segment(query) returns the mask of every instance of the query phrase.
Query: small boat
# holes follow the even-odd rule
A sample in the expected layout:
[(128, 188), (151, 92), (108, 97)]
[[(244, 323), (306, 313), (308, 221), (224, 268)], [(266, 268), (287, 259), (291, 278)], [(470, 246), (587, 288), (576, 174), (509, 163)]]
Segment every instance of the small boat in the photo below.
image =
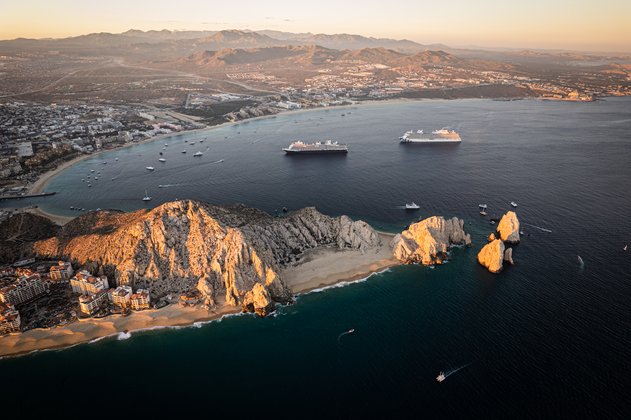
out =
[(163, 147), (162, 150), (166, 150), (166, 147)]
[(73, 210), (75, 209), (74, 206), (70, 206), (70, 209)]
[(166, 142), (164, 145), (165, 147), (169, 145), (167, 144)]
[(480, 211), (480, 215), (485, 216), (487, 215), (486, 208), (487, 210), (487, 204), (479, 204)]
[(517, 207), (517, 203), (513, 201), (510, 202), (510, 203), (512, 207), (516, 208)]
[(96, 171), (93, 169), (90, 170), (91, 174), (92, 173)]
[(146, 202), (148, 201), (151, 201), (152, 198), (149, 196), (148, 195), (147, 190), (145, 190), (145, 196), (141, 199)]
[(185, 154), (188, 152), (186, 150), (182, 150), (181, 154), (182, 153)]
[(92, 185), (90, 184), (88, 184), (88, 187), (92, 187)]
[(162, 163), (166, 162), (166, 159), (162, 158), (157, 159), (161, 162), (164, 162)]
[(118, 161), (119, 159), (120, 158), (115, 158), (115, 161)]
[(199, 157), (203, 156), (203, 153), (200, 151), (196, 152), (193, 156), (195, 157)]
[(193, 145), (196, 143), (193, 141), (192, 141), (188, 144)]
[(104, 165), (108, 164), (107, 163), (106, 161), (101, 163)]
[(491, 225), (495, 225), (496, 222), (493, 220), (491, 220), (490, 223)]
[(579, 256), (581, 255), (577, 256), (578, 258), (578, 260), (580, 268), (583, 268), (584, 266), (584, 262), (582, 258)]
[(146, 170), (153, 171), (155, 168), (151, 166), (147, 166), (146, 169)]
[(437, 381), (439, 382), (443, 382), (446, 378), (446, 377), (443, 371), (442, 370), (436, 378)]
[(98, 180), (98, 177), (95, 177), (94, 180)]
[(625, 245), (623, 249), (623, 251), (627, 251), (628, 247), (628, 245)]
[(405, 209), (408, 210), (417, 210), (421, 207), (420, 206), (413, 202), (411, 203), (406, 203), (405, 205)]
[(204, 141), (204, 139), (199, 140), (200, 143), (203, 143)]

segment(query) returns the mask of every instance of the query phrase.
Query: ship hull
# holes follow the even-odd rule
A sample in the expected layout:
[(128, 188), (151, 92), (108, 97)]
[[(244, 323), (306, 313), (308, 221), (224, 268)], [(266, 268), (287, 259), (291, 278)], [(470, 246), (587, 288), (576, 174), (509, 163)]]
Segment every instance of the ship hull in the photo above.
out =
[(343, 149), (339, 150), (299, 150), (283, 149), (284, 152), (288, 155), (304, 155), (327, 154), (344, 154), (348, 153), (348, 150)]
[(426, 143), (424, 144), (432, 143), (430, 144), (439, 143), (460, 143), (462, 139), (449, 139), (437, 138), (435, 139), (400, 139), (401, 144), (402, 143)]

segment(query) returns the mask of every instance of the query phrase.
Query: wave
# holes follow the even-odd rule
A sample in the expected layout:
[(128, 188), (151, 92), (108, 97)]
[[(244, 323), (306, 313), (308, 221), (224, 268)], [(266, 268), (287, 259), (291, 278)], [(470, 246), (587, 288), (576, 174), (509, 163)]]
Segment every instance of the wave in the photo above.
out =
[(297, 293), (296, 296), (306, 295), (313, 293), (320, 293), (330, 289), (338, 288), (342, 288), (351, 285), (364, 282), (368, 280), (372, 276), (380, 274), (391, 271), (391, 268), (386, 268), (386, 269), (379, 271), (374, 272), (365, 277), (355, 280), (347, 281), (343, 281), (329, 285), (309, 290), (301, 293)]
[(117, 337), (117, 340), (122, 341), (122, 340), (126, 340), (130, 338), (132, 334), (129, 332), (120, 332)]

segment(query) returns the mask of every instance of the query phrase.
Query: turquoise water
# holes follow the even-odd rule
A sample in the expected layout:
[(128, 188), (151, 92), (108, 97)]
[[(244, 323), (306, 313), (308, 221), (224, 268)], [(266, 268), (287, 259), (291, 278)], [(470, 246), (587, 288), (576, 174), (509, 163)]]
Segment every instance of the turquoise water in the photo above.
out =
[[(95, 384), (130, 413), (140, 411), (136, 401), (149, 401), (149, 414), (184, 413), (197, 416), (278, 416), (496, 418), (625, 418), (631, 408), (627, 390), (631, 389), (631, 255), (621, 250), (631, 240), (630, 197), (631, 165), (631, 100), (614, 99), (586, 104), (527, 101), (503, 102), (474, 100), (381, 104), (359, 107), (343, 118), (338, 110), (291, 114), (200, 133), (180, 135), (166, 142), (176, 148), (162, 168), (157, 160), (164, 141), (96, 156), (64, 172), (49, 185), (63, 193), (39, 204), (49, 210), (66, 211), (69, 202), (85, 207), (141, 208), (144, 189), (149, 188), (156, 204), (175, 198), (196, 198), (215, 203), (244, 202), (271, 212), (285, 205), (291, 209), (313, 204), (328, 214), (349, 214), (391, 231), (400, 230), (417, 217), (438, 214), (463, 217), (475, 243), (472, 248), (455, 248), (449, 263), (439, 267), (400, 266), (344, 287), (299, 296), (296, 305), (280, 308), (273, 317), (236, 316), (190, 328), (140, 332), (123, 341), (112, 338), (59, 351), (44, 352), (0, 361), (2, 378), (13, 386), (5, 387), (2, 400), (24, 403), (33, 397), (26, 389), (69, 389), (68, 397), (42, 393), (39, 409), (52, 403), (62, 413), (77, 413), (78, 402), (94, 398)], [(474, 259), (492, 227), (477, 214), (477, 203), (486, 202), (492, 213), (503, 213), (514, 199), (526, 235), (514, 251), (515, 264), (500, 275), (488, 274)], [(345, 159), (291, 159), (279, 151), (294, 138), (330, 138), (348, 142), (351, 151)], [(455, 147), (405, 147), (395, 140), (406, 129), (451, 126), (459, 129), (464, 141)], [(208, 150), (198, 162), (179, 153), (185, 138), (207, 137)], [(87, 191), (79, 178), (98, 166), (108, 168), (104, 183)], [(440, 384), (434, 380), (438, 373), (472, 363)], [(417, 215), (397, 208), (410, 199), (422, 205)], [(150, 162), (157, 170), (150, 174), (143, 171)], [(157, 184), (184, 184), (158, 189)], [(577, 254), (586, 261), (580, 270)], [(354, 334), (337, 336), (354, 327)]]

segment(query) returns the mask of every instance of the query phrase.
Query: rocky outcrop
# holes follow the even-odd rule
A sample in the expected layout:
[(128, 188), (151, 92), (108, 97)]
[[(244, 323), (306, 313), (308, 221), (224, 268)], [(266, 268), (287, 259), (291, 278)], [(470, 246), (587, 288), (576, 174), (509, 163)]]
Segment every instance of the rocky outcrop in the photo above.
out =
[[(104, 211), (89, 213), (70, 222), (62, 228), (56, 237), (33, 243), (33, 251), (40, 256), (69, 258), (81, 264), (94, 262), (102, 266), (113, 267), (114, 283), (148, 287), (154, 299), (172, 293), (182, 293), (197, 289), (210, 306), (220, 294), (224, 294), (227, 304), (242, 305), (248, 293), (256, 287), (258, 291), (250, 297), (254, 310), (260, 309), (266, 292), (272, 301), (285, 302), (291, 300), (291, 293), (278, 274), (280, 268), (298, 259), (304, 251), (321, 245), (363, 250), (379, 245), (380, 238), (367, 223), (352, 220), (345, 216), (334, 218), (321, 214), (314, 208), (301, 209), (281, 218), (275, 218), (261, 211), (240, 205), (225, 207), (214, 206), (190, 200), (183, 200), (163, 204), (149, 211), (141, 210), (131, 213)], [(257, 285), (264, 286), (264, 294)]]
[(512, 248), (506, 248), (504, 254), (503, 260), (508, 263), (512, 265), (514, 264), (512, 257)]
[(498, 225), (497, 230), (502, 241), (504, 241), (508, 243), (515, 244), (520, 242), (520, 224), (518, 219), (516, 213), (512, 211), (508, 211), (501, 219)]
[(498, 273), (502, 270), (503, 266), (504, 253), (505, 249), (504, 243), (499, 239), (497, 239), (487, 244), (486, 244), (478, 254), (477, 259), (480, 264), (488, 269), (491, 273)]
[(268, 291), (262, 284), (256, 283), (252, 289), (245, 294), (242, 304), (242, 308), (244, 312), (254, 312), (260, 316), (265, 316), (273, 310), (275, 305), (273, 300), (272, 300)]
[(491, 242), (495, 240), (496, 238), (495, 234), (493, 233), (491, 233), (488, 238), (488, 241)]
[(464, 232), (464, 221), (455, 217), (451, 219), (446, 220), (442, 217), (434, 216), (410, 225), (405, 231), (395, 236), (392, 242), (394, 256), (400, 261), (406, 263), (421, 263), (425, 265), (429, 265), (440, 263), (446, 258), (449, 247), (455, 244), (466, 244), (468, 247), (471, 243), (470, 235)]

